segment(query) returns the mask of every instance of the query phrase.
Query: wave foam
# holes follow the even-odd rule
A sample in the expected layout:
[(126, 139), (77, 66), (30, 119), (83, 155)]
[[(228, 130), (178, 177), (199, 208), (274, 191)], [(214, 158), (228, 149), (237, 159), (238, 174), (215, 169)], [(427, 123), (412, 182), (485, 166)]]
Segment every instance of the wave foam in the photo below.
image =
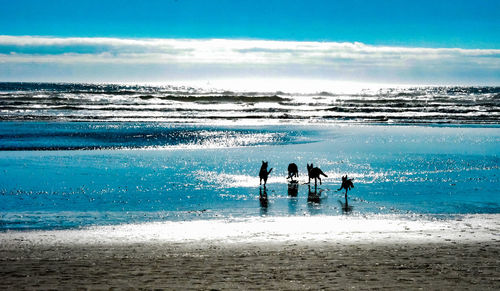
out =
[(378, 215), (366, 217), (352, 216), (279, 217), (224, 220), (205, 220), (174, 222), (164, 222), (110, 226), (98, 226), (75, 230), (58, 230), (21, 232), (17, 231), (0, 233), (0, 244), (40, 244), (44, 245), (65, 244), (118, 244), (174, 242), (179, 243), (192, 242), (247, 243), (270, 242), (305, 242), (324, 241), (343, 244), (388, 243), (420, 243), (498, 241), (500, 237), (500, 214), (481, 214), (460, 216), (442, 219), (431, 216), (416, 216)]

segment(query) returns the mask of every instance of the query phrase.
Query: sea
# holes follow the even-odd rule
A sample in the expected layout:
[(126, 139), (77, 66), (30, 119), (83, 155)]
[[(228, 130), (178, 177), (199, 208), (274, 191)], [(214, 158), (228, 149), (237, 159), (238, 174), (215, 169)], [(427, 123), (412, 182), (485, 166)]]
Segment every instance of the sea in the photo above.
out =
[[(297, 92), (283, 90), (271, 91), (163, 85), (40, 83), (5, 83), (0, 84), (0, 232), (81, 229), (96, 227), (203, 221), (226, 222), (268, 218), (309, 218), (315, 223), (326, 217), (354, 218), (392, 216), (410, 219), (454, 219), (466, 215), (500, 214), (500, 87), (458, 86), (399, 86), (375, 88), (358, 87), (348, 92), (341, 90)], [(309, 181), (306, 166), (312, 163), (326, 174), (320, 182)], [(272, 170), (266, 185), (260, 185), (258, 172), (264, 160)], [(299, 175), (293, 183), (287, 177), (289, 163), (297, 163)], [(339, 189), (344, 175), (353, 181), (354, 187), (347, 194)]]

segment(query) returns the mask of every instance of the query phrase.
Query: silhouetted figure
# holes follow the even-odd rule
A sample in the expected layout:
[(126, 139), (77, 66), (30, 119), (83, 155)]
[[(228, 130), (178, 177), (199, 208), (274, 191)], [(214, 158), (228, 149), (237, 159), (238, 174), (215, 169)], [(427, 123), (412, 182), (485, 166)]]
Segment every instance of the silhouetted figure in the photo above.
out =
[(290, 163), (288, 166), (288, 175), (287, 179), (291, 179), (292, 182), (294, 182), (293, 177), (297, 177), (299, 176), (298, 172), (298, 168), (296, 164), (294, 163)]
[(261, 208), (267, 208), (268, 206), (268, 198), (266, 188), (264, 185), (263, 190), (261, 186), (259, 190), (259, 199)]
[(315, 184), (314, 191), (311, 191), (311, 187), (312, 186), (308, 185), (308, 202), (315, 203), (319, 204), (321, 200), (320, 199), (320, 194), (317, 193), (317, 187)]
[(347, 196), (348, 190), (349, 190), (355, 187), (354, 186), (352, 180), (353, 179), (347, 179), (347, 174), (346, 176), (342, 176), (342, 182), (341, 187), (336, 191), (339, 191), (343, 189), (345, 189), (345, 204), (340, 201), (341, 206), (344, 213), (348, 213), (352, 211), (352, 207), (348, 205), (348, 201)]
[(288, 184), (288, 195), (291, 197), (297, 197), (298, 193), (298, 183), (297, 181), (293, 181)]
[(336, 191), (341, 191), (339, 190), (345, 189), (346, 192), (345, 193), (346, 201), (347, 199), (347, 193), (350, 189), (354, 188), (354, 186), (352, 182), (352, 179), (347, 179), (347, 174), (346, 176), (342, 176), (342, 182), (341, 187)]
[(324, 174), (322, 170), (317, 167), (313, 167), (313, 165), (311, 162), (310, 166), (308, 163), (307, 166), (308, 174), (309, 178), (309, 182), (308, 182), (310, 185), (310, 181), (313, 177), (315, 180), (315, 186), (317, 183), (317, 179), (319, 179), (321, 186), (322, 182), (320, 176), (321, 175), (328, 177), (326, 174)]
[(264, 185), (266, 185), (267, 181), (269, 175), (273, 169), (272, 167), (269, 171), (267, 171), (268, 163), (269, 162), (266, 162), (262, 161), (262, 163), (259, 174), (260, 180), (260, 185), (262, 185), (262, 180), (264, 181)]

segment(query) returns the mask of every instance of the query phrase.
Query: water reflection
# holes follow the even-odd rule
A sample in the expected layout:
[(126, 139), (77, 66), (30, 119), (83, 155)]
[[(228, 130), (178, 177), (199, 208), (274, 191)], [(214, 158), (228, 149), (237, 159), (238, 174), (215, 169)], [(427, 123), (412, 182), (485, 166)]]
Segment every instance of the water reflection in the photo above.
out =
[(288, 196), (291, 197), (297, 197), (298, 193), (298, 182), (293, 181), (288, 184)]
[(310, 203), (315, 203), (320, 204), (321, 202), (320, 196), (321, 192), (318, 194), (317, 190), (317, 186), (315, 184), (314, 189), (314, 191), (311, 191), (311, 187), (312, 186), (308, 185), (308, 197), (307, 201)]
[(259, 199), (260, 203), (261, 215), (265, 215), (267, 214), (268, 206), (268, 197), (266, 188), (265, 186), (263, 187), (259, 187)]
[(345, 202), (343, 202), (340, 200), (338, 200), (339, 203), (341, 207), (343, 215), (344, 214), (350, 214), (352, 212), (353, 208), (353, 207), (348, 204), (347, 194), (345, 194)]
[(308, 186), (307, 209), (311, 215), (318, 215), (322, 213), (322, 209), (320, 203), (321, 203), (320, 194), (317, 190), (317, 186), (314, 186), (313, 190), (311, 190), (311, 186), (309, 184)]
[(298, 182), (294, 181), (293, 181), (288, 184), (288, 210), (289, 214), (294, 215), (297, 213), (297, 206), (298, 198), (297, 200), (299, 186)]

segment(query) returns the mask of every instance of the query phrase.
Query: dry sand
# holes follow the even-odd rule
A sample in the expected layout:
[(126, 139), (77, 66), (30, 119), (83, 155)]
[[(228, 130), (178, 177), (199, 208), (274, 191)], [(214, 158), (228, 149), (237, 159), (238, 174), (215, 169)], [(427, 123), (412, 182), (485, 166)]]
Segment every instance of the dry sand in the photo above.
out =
[(352, 289), (449, 289), (500, 290), (500, 242), (495, 242), (451, 243), (348, 244), (322, 242), (278, 243), (267, 242), (257, 243), (186, 243), (96, 244), (59, 245), (41, 244), (4, 244), (0, 246), (0, 289), (143, 289), (226, 289)]

